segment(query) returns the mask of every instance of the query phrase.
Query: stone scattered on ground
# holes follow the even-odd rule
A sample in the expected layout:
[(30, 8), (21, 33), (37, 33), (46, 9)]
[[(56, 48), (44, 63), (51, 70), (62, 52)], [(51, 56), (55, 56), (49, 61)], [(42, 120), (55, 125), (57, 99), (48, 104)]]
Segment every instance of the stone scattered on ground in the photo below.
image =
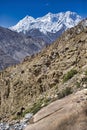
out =
[(0, 123), (0, 130), (24, 130), (24, 129), (28, 124), (29, 126), (29, 122), (33, 115), (32, 113), (28, 113), (28, 115), (27, 113), (23, 119), (19, 121), (15, 121), (8, 123), (4, 122)]

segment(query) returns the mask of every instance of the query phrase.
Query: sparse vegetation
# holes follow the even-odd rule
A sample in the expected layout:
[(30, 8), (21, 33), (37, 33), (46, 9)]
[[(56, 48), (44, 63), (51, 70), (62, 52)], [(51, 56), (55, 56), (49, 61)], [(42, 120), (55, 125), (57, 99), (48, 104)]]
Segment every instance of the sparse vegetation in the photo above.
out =
[[(50, 99), (46, 99), (42, 98), (44, 99), (39, 99), (36, 103), (35, 102), (31, 108), (29, 108), (23, 112), (22, 117), (26, 116), (25, 115), (25, 114), (30, 113), (36, 114), (41, 108), (48, 105), (50, 101)], [(43, 103), (43, 107), (42, 105)]]
[(81, 87), (81, 82), (76, 82), (76, 87), (79, 88)]
[(67, 81), (72, 78), (76, 73), (77, 75), (77, 70), (71, 69), (73, 70), (71, 70), (66, 74), (63, 76), (63, 83)]
[(11, 119), (13, 120), (17, 120), (21, 118), (22, 117), (20, 117), (16, 115)]
[(22, 115), (24, 118), (25, 114), (30, 113), (36, 114), (41, 108), (41, 103), (40, 102), (38, 103), (34, 103), (33, 106), (25, 111), (24, 112)]
[(58, 94), (58, 98), (60, 99), (64, 97), (70, 95), (68, 94), (72, 94), (72, 92), (73, 92), (71, 87), (68, 87), (64, 89)]
[(87, 77), (83, 77), (85, 78), (82, 78), (82, 82), (87, 83)]
[(87, 71), (86, 69), (85, 74), (87, 77)]

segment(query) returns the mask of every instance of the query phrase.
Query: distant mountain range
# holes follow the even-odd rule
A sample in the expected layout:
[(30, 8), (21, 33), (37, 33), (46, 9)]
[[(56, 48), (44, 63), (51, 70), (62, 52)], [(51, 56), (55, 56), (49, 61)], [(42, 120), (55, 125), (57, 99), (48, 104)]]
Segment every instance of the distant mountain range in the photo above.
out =
[(10, 27), (11, 30), (16, 31), (19, 33), (21, 32), (27, 35), (29, 35), (35, 37), (42, 38), (42, 39), (46, 41), (44, 42), (50, 43), (56, 40), (56, 38), (58, 38), (63, 32), (69, 28), (73, 27), (78, 24), (78, 22), (82, 20), (81, 15), (80, 17), (77, 13), (68, 11), (67, 12), (63, 12), (55, 14), (49, 13), (42, 17), (35, 19), (33, 17), (29, 16), (27, 16), (18, 22), (17, 25), (16, 25), (12, 27)]
[(61, 30), (63, 27), (67, 29), (68, 28), (70, 28), (76, 25), (81, 19), (81, 17), (76, 13), (68, 11), (64, 13), (63, 12), (56, 14), (49, 13), (42, 17), (35, 19), (33, 17), (29, 16), (27, 16), (17, 23), (18, 24), (10, 28), (13, 30), (19, 32), (27, 33), (29, 30), (33, 29), (37, 29), (41, 32), (45, 34), (47, 34), (47, 32), (54, 33), (55, 33)]
[[(51, 43), (57, 39), (65, 30), (74, 26), (77, 25), (78, 22), (82, 20), (82, 19), (80, 16), (73, 12), (67, 11), (69, 12), (55, 14), (49, 13), (46, 15), (42, 17), (35, 19), (33, 17), (29, 16), (27, 16), (16, 25), (8, 29), (1, 27), (0, 28), (0, 51), (1, 49), (0, 58), (0, 69), (2, 69), (10, 65), (15, 64), (20, 62), (27, 56), (34, 54), (38, 52), (47, 45)], [(6, 60), (9, 59), (8, 61)]]

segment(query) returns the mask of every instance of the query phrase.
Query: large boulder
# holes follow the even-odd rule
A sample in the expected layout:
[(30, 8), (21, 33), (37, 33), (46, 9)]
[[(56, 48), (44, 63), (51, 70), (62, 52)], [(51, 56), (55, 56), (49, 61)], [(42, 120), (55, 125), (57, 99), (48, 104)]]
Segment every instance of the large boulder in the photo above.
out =
[(85, 90), (79, 91), (76, 93), (68, 96), (62, 99), (56, 101), (52, 103), (46, 107), (45, 107), (38, 112), (33, 118), (33, 124), (31, 124), (24, 130), (87, 130), (87, 89), (83, 89)]

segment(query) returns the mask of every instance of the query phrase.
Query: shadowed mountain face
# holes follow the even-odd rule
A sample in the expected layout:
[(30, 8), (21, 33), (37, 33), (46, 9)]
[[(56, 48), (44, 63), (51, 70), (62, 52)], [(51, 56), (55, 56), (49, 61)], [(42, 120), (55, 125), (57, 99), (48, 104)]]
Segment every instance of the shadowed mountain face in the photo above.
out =
[(44, 33), (39, 31), (39, 29), (32, 29), (26, 32), (26, 36), (31, 36), (31, 37), (40, 39), (44, 40), (47, 44), (51, 44), (53, 42), (60, 36), (61, 36), (61, 35), (65, 30), (66, 28), (63, 26), (59, 31), (55, 33), (49, 32), (48, 31), (45, 35)]
[(87, 87), (87, 20), (84, 20), (79, 24), (75, 27), (68, 30), (57, 40), (52, 44), (50, 45), (41, 52), (37, 54), (30, 57), (26, 57), (23, 63), (20, 64), (12, 67), (10, 67), (0, 73), (0, 113), (0, 117), (8, 119), (13, 119), (17, 112), (23, 107), (26, 109), (24, 110), (30, 112), (34, 111), (34, 115), (38, 110), (52, 101), (56, 100), (57, 99), (65, 97), (65, 96)]
[[(0, 55), (1, 53), (0, 58), (1, 61), (3, 60), (4, 61), (0, 63), (2, 64), (0, 65), (4, 67), (0, 67), (2, 68), (6, 67), (15, 63), (17, 63), (23, 60), (25, 57), (33, 54), (40, 51), (46, 44), (44, 41), (38, 38), (38, 40), (36, 37), (36, 39), (29, 36), (24, 36), (22, 33), (22, 35), (16, 32), (14, 32), (8, 29), (1, 27), (0, 28), (0, 48), (1, 50)], [(7, 57), (9, 58), (7, 64), (5, 61), (7, 61)], [(4, 54), (2, 56), (2, 52), (6, 54)]]
[(14, 65), (18, 63), (18, 61), (14, 60), (12, 57), (7, 54), (2, 50), (0, 48), (0, 70), (1, 70), (12, 65)]

